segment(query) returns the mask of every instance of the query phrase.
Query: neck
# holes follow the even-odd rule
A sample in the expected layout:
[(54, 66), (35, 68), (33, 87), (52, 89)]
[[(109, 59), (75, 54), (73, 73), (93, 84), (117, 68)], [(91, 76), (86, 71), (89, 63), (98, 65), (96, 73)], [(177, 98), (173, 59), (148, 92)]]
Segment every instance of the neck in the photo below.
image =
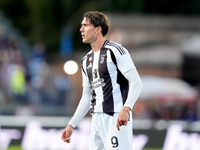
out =
[(93, 51), (95, 52), (99, 51), (102, 47), (105, 41), (105, 38), (103, 37), (99, 37), (101, 38), (97, 38), (97, 40), (93, 43), (90, 44), (92, 48)]

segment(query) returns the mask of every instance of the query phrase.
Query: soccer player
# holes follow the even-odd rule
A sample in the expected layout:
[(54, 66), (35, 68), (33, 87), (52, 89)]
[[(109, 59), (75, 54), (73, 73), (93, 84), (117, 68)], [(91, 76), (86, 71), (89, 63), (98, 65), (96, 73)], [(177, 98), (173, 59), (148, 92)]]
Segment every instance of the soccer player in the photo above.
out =
[(68, 143), (70, 142), (74, 127), (76, 127), (81, 120), (87, 113), (89, 110), (92, 115), (89, 150), (132, 150), (132, 114), (131, 110), (141, 91), (142, 87), (142, 83), (138, 73), (127, 49), (123, 47), (119, 44), (108, 40), (105, 37), (109, 29), (109, 23), (107, 17), (102, 13), (98, 11), (92, 11), (84, 13), (83, 18), (82, 25), (80, 29), (83, 43), (89, 43), (92, 49), (86, 55), (82, 60), (82, 79), (83, 91), (81, 99), (75, 112), (67, 127), (63, 131), (61, 135), (62, 140)]

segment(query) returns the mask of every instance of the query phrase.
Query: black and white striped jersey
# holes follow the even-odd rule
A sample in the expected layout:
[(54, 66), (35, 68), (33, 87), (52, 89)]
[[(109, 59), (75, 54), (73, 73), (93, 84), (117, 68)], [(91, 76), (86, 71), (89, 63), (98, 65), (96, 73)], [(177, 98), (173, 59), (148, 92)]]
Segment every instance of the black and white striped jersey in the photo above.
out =
[(96, 52), (92, 50), (88, 53), (86, 55), (82, 60), (82, 79), (83, 77), (82, 85), (85, 87), (90, 87), (92, 96), (91, 97), (91, 107), (90, 109), (91, 113), (96, 112), (103, 112), (112, 115), (116, 112), (120, 112), (126, 100), (128, 93), (128, 80), (122, 75), (130, 70), (135, 68), (134, 64), (127, 49), (126, 49), (117, 43), (106, 40), (104, 44), (100, 50)]

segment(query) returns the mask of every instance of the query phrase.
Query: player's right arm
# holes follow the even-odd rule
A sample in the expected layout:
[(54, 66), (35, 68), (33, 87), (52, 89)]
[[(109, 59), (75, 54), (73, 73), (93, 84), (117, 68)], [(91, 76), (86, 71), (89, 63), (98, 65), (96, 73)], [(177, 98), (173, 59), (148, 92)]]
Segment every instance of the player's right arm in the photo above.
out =
[(90, 108), (90, 101), (91, 93), (91, 89), (87, 87), (83, 87), (83, 92), (82, 97), (74, 114), (72, 118), (69, 123), (73, 128), (76, 127), (83, 118), (86, 115)]
[(73, 128), (77, 126), (78, 124), (83, 118), (87, 113), (89, 111), (90, 107), (90, 101), (91, 89), (87, 87), (84, 87), (83, 90), (82, 98), (81, 99), (75, 112), (75, 113), (70, 121), (68, 125), (63, 131), (61, 134), (61, 139), (65, 142), (69, 143), (71, 139), (70, 138), (73, 132)]
[(82, 96), (79, 103), (77, 108), (67, 127), (65, 128), (61, 134), (61, 139), (65, 142), (69, 143), (71, 139), (70, 138), (73, 132), (73, 128), (76, 127), (83, 118), (86, 115), (90, 108), (90, 104), (91, 92), (90, 83), (89, 85), (88, 79), (85, 73), (82, 72), (83, 87), (83, 91)]

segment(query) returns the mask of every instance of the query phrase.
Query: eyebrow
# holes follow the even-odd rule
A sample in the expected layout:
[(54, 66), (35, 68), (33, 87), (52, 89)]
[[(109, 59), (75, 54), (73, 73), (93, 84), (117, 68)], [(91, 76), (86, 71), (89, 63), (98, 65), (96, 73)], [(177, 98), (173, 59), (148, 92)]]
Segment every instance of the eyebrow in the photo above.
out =
[[(91, 24), (89, 20), (89, 23), (87, 20), (89, 19), (85, 19), (85, 20), (81, 22), (81, 25), (87, 25)], [(87, 22), (87, 23), (86, 24), (86, 22)]]
[(86, 25), (90, 25), (92, 23), (84, 23), (86, 22), (80, 24), (85, 26)]

